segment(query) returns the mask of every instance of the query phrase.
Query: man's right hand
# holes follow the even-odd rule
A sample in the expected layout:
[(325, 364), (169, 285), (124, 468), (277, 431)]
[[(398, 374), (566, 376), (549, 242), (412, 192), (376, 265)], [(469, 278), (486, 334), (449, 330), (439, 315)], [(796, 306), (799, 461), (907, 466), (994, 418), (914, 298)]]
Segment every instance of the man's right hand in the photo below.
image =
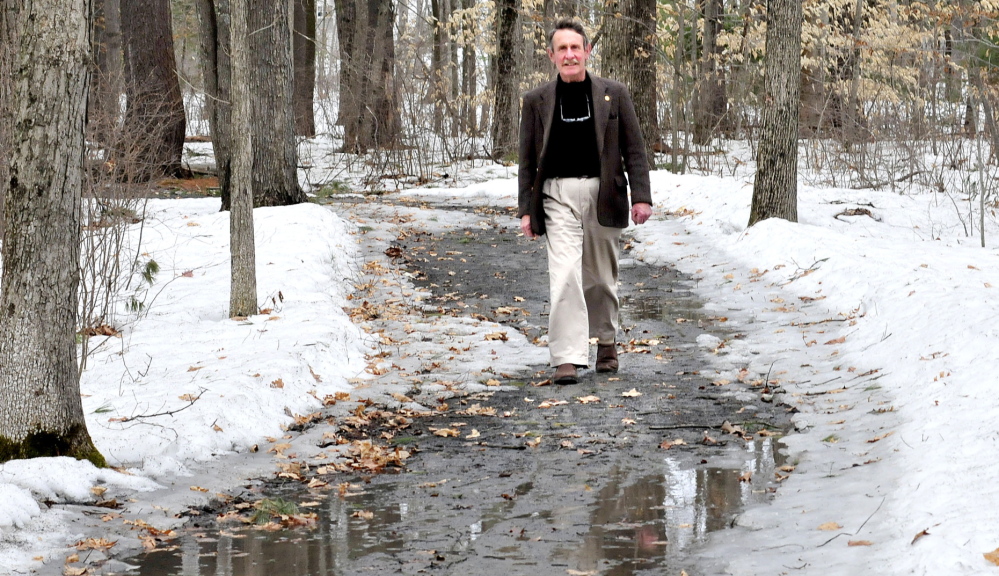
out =
[(538, 236), (534, 233), (531, 228), (531, 219), (530, 215), (524, 215), (521, 219), (520, 226), (523, 233), (526, 237), (532, 239)]

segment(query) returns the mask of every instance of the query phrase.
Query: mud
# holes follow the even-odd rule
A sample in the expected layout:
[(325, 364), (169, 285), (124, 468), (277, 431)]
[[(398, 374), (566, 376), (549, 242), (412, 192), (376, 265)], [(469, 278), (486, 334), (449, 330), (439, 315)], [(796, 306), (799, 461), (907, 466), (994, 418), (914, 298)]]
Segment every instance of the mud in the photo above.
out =
[[(767, 501), (776, 487), (775, 469), (783, 464), (775, 442), (789, 422), (785, 408), (768, 403), (764, 383), (720, 381), (705, 359), (710, 352), (694, 344), (700, 334), (711, 334), (723, 341), (740, 336), (726, 331), (724, 319), (707, 315), (690, 290), (695, 281), (670, 268), (652, 268), (630, 258), (631, 238), (622, 240), (620, 370), (616, 375), (583, 371), (580, 384), (568, 386), (546, 384), (551, 368), (539, 365), (532, 372), (498, 378), (503, 389), (450, 398), (448, 409), (413, 421), (407, 428), (370, 432), (373, 438), (387, 431), (391, 443), (413, 453), (399, 474), (333, 475), (325, 480), (342, 489), (308, 489), (299, 481), (252, 482), (234, 498), (193, 516), (172, 548), (125, 560), (135, 567), (125, 573), (148, 575), (288, 575), (417, 574), (494, 575), (603, 574), (610, 575), (698, 573), (688, 554), (710, 532), (725, 529), (745, 504)], [(543, 343), (548, 309), (544, 243), (521, 238), (513, 225), (410, 235), (396, 244), (396, 253), (420, 286), (434, 293), (424, 313), (483, 317), (504, 323)], [(214, 521), (215, 514), (264, 497), (285, 499), (319, 515), (311, 527), (266, 531)], [(454, 430), (458, 436), (439, 436), (441, 430)]]

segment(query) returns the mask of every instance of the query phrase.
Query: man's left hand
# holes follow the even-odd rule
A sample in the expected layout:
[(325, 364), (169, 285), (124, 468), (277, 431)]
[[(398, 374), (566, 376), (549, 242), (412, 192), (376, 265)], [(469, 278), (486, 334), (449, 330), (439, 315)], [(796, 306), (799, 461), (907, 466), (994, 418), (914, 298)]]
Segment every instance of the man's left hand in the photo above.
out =
[(651, 216), (653, 212), (651, 204), (645, 203), (636, 203), (632, 206), (631, 213), (631, 217), (635, 224), (644, 224)]

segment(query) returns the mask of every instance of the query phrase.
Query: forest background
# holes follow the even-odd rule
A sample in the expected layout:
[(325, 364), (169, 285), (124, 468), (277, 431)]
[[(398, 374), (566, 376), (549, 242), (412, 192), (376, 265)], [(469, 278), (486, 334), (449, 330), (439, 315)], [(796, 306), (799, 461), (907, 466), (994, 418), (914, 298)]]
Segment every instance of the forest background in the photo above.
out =
[[(142, 219), (139, 202), (166, 177), (192, 176), (181, 160), (185, 139), (212, 139), (222, 206), (228, 209), (235, 190), (250, 190), (254, 207), (301, 203), (311, 194), (390, 190), (456, 180), (463, 162), (515, 164), (520, 94), (553, 75), (545, 50), (547, 33), (556, 16), (575, 15), (586, 23), (595, 46), (591, 70), (629, 85), (656, 169), (732, 176), (758, 154), (766, 111), (775, 106), (765, 76), (775, 72), (766, 55), (768, 15), (797, 2), (734, 0), (666, 1), (494, 0), (369, 1), (261, 0), (250, 5), (226, 0), (47, 0), (30, 4), (5, 4), (0, 23), (0, 118), (0, 193), (25, 201), (25, 165), (47, 146), (29, 143), (23, 135), (38, 127), (46, 96), (23, 98), (23, 94), (59, 88), (25, 73), (65, 58), (88, 69), (78, 97), (87, 103), (80, 203), (63, 208), (66, 220), (50, 229), (81, 229), (80, 238), (61, 238), (49, 246), (81, 244), (81, 263), (76, 267), (71, 250), (47, 263), (54, 270), (80, 269), (80, 311), (72, 320), (85, 367), (88, 336), (114, 334), (123, 310), (135, 313), (146, 304), (135, 296), (156, 270), (138, 254), (123, 250), (124, 228)], [(800, 60), (782, 76), (798, 90), (797, 146), (804, 184), (945, 194), (954, 205), (968, 236), (974, 236), (997, 203), (996, 153), (999, 137), (995, 116), (999, 1), (910, 2), (895, 0), (807, 0), (800, 3)], [(14, 383), (27, 380), (10, 358), (31, 356), (8, 321), (0, 333), (4, 414), (21, 414)], [(27, 230), (51, 208), (6, 202), (0, 232)], [(64, 50), (43, 33), (60, 21), (69, 35), (78, 23), (88, 51)], [(40, 270), (13, 241), (4, 242), (4, 267), (12, 279), (22, 270)], [(328, 141), (322, 161), (299, 154), (302, 143)], [(63, 357), (55, 371), (70, 391), (79, 377)], [(27, 427), (13, 431), (6, 415), (0, 427), (3, 438), (25, 438)], [(724, 153), (734, 142), (750, 150), (742, 158)], [(72, 133), (47, 135), (61, 149)], [(62, 428), (81, 422), (79, 414), (61, 419)], [(69, 273), (56, 292), (73, 291)], [(23, 292), (7, 286), (2, 303)], [(2, 459), (27, 453), (3, 447)], [(34, 339), (43, 343), (64, 338), (53, 333)]]

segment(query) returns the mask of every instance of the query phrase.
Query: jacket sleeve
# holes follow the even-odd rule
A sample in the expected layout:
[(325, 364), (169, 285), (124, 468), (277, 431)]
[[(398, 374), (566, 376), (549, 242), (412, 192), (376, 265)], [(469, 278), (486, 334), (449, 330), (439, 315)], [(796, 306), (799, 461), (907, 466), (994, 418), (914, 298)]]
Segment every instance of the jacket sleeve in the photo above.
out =
[(536, 138), (534, 132), (536, 128), (535, 115), (535, 108), (529, 94), (524, 97), (521, 109), (521, 117), (519, 137), (519, 147), (518, 158), (519, 162), (518, 177), (519, 192), (518, 197), (518, 219), (529, 214), (531, 199), (538, 168), (538, 153), (536, 149)]
[(650, 166), (636, 111), (630, 93), (627, 88), (622, 86), (623, 91), (620, 109), (622, 126), (621, 135), (621, 151), (631, 190), (631, 203), (645, 203), (652, 204), (651, 188), (649, 174)]

